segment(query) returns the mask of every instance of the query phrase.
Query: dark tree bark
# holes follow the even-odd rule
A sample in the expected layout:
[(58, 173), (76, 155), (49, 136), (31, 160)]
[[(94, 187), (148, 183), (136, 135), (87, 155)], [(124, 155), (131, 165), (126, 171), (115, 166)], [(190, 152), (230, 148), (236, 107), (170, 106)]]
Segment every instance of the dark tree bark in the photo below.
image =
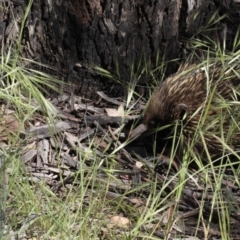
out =
[[(223, 31), (223, 26), (227, 26), (229, 47), (239, 19), (239, 2), (231, 0), (160, 0), (123, 0), (57, 0), (53, 1), (43, 0), (34, 0), (26, 24), (22, 41), (22, 55), (50, 66), (54, 69), (53, 74), (57, 74), (66, 81), (71, 82), (77, 85), (74, 89), (76, 93), (83, 94), (89, 98), (94, 98), (96, 90), (108, 89), (112, 83), (89, 71), (92, 64), (96, 65), (114, 72), (118, 68), (118, 73), (127, 84), (130, 80), (130, 68), (139, 64), (141, 58), (143, 68), (146, 63), (151, 67), (155, 67), (157, 53), (169, 60), (178, 58), (183, 60), (186, 54), (185, 41), (195, 35), (199, 28), (207, 24), (215, 12), (220, 9), (219, 16), (229, 12), (231, 17), (218, 24), (219, 29), (210, 35), (218, 40)], [(13, 0), (14, 6), (9, 9), (9, 2), (2, 3), (8, 10), (0, 10), (0, 36), (6, 49), (17, 39), (22, 17), (27, 1)], [(122, 87), (115, 86), (113, 94), (121, 94)], [(173, 64), (169, 69), (169, 73), (177, 69)], [(17, 19), (18, 25), (14, 24)], [(147, 80), (143, 78), (142, 83)]]

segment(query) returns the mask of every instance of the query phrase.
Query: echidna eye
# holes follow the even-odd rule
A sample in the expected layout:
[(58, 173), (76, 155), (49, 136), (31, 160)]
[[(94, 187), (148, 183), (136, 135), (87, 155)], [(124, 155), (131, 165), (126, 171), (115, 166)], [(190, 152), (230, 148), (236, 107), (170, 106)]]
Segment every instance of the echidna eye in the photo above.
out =
[(151, 120), (150, 123), (150, 124), (154, 125), (155, 124), (155, 120)]

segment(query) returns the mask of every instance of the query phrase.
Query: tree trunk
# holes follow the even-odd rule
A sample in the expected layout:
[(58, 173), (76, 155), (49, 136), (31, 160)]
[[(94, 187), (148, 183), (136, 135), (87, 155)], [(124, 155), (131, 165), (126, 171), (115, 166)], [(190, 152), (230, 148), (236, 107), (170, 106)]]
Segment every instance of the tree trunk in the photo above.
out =
[[(219, 25), (221, 34), (223, 26), (227, 26), (228, 46), (231, 45), (233, 35), (236, 30), (236, 22), (239, 18), (239, 2), (231, 0), (163, 0), (159, 1), (129, 0), (120, 1), (116, 0), (57, 0), (53, 1), (43, 0), (34, 0), (25, 25), (22, 41), (22, 55), (52, 67), (54, 71), (46, 70), (76, 85), (74, 89), (75, 93), (82, 94), (89, 98), (94, 98), (96, 90), (109, 90), (112, 83), (90, 71), (92, 65), (96, 65), (115, 73), (128, 84), (132, 78), (131, 70), (134, 66), (136, 74), (140, 74), (141, 70), (147, 65), (151, 68), (156, 67), (157, 55), (166, 60), (183, 59), (186, 53), (185, 40), (191, 38), (203, 26), (207, 24), (219, 7), (220, 9), (218, 16), (228, 12), (232, 18), (222, 21)], [(17, 40), (22, 17), (27, 3), (19, 0), (13, 0), (13, 6), (6, 1), (0, 11), (0, 35), (5, 50), (10, 48), (11, 44)], [(114, 86), (112, 94), (121, 94), (124, 89), (120, 86)], [(222, 35), (216, 30), (211, 36), (218, 38)], [(177, 67), (172, 64), (168, 70), (171, 74)], [(147, 80), (144, 74), (140, 83), (144, 84)]]

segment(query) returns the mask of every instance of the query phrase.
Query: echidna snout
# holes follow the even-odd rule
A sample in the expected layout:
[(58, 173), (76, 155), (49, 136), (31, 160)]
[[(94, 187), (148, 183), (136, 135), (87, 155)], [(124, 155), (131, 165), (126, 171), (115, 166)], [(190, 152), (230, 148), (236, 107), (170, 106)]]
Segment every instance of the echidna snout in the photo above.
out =
[(148, 126), (146, 124), (142, 123), (132, 131), (130, 132), (129, 137), (131, 139), (135, 139), (137, 138), (148, 129)]

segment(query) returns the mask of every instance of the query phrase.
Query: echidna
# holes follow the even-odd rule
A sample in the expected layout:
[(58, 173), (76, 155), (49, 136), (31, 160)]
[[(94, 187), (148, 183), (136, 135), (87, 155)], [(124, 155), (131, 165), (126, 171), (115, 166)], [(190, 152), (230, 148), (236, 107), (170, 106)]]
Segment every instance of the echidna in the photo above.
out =
[(205, 66), (199, 67), (195, 65), (184, 65), (179, 69), (177, 73), (168, 78), (156, 89), (151, 98), (148, 106), (144, 115), (143, 122), (129, 134), (131, 138), (135, 138), (148, 129), (152, 122), (154, 122), (162, 126), (178, 122), (180, 127), (183, 138), (183, 143), (188, 144), (192, 144), (193, 148), (201, 153), (206, 146), (211, 154), (221, 154), (226, 145), (235, 150), (240, 149), (240, 66), (239, 64), (233, 64), (213, 63)]

